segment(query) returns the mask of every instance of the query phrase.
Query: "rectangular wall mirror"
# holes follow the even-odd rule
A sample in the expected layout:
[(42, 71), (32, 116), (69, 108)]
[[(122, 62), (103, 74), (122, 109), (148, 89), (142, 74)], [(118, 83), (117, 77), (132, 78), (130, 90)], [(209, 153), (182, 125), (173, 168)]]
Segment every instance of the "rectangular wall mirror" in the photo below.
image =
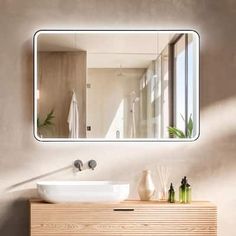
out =
[(199, 136), (199, 35), (193, 31), (66, 31), (42, 31), (37, 32), (34, 37), (34, 136), (41, 141), (193, 141)]

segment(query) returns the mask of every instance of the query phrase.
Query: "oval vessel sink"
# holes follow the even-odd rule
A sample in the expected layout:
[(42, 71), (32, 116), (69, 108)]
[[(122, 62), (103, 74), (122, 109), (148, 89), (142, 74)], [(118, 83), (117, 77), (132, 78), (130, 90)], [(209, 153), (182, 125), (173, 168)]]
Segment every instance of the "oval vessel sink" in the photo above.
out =
[(124, 182), (102, 181), (42, 181), (37, 183), (37, 187), (39, 195), (44, 201), (52, 203), (80, 202), (89, 203), (94, 202), (120, 202), (127, 199), (129, 195), (129, 184)]

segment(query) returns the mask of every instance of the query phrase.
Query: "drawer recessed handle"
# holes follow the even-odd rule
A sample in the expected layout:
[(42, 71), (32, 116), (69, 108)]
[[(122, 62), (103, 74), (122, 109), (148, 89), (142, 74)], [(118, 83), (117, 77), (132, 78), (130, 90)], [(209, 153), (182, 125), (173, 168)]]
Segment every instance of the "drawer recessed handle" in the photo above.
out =
[(134, 209), (132, 208), (116, 208), (112, 210), (115, 211), (126, 211), (124, 212), (129, 211), (134, 211)]

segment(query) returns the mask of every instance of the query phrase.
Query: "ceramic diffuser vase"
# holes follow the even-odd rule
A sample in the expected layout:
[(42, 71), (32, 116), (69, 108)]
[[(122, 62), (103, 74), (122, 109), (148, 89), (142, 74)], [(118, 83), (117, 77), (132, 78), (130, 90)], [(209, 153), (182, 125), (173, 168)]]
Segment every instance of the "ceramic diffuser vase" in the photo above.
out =
[(138, 192), (139, 196), (142, 201), (146, 201), (150, 200), (153, 196), (155, 191), (155, 187), (151, 176), (151, 171), (149, 170), (144, 170), (142, 174), (142, 176), (138, 186)]

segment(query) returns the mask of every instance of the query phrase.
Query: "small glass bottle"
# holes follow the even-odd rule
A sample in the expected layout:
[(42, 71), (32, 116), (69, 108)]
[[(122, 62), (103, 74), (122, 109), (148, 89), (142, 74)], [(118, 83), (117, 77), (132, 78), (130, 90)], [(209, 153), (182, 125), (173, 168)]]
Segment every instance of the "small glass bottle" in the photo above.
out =
[(181, 184), (179, 188), (179, 202), (182, 203), (183, 203), (183, 180), (182, 178)]
[(187, 201), (187, 188), (186, 190), (187, 186), (187, 180), (186, 176), (182, 179), (181, 184), (181, 185), (179, 189), (179, 202), (182, 203), (186, 203)]
[(187, 182), (186, 188), (187, 200), (186, 198), (187, 201), (185, 202), (190, 203), (192, 202), (192, 191), (191, 187)]
[(175, 192), (173, 186), (173, 185), (171, 182), (170, 188), (168, 192), (169, 196), (168, 197), (168, 202), (171, 203), (175, 203)]

